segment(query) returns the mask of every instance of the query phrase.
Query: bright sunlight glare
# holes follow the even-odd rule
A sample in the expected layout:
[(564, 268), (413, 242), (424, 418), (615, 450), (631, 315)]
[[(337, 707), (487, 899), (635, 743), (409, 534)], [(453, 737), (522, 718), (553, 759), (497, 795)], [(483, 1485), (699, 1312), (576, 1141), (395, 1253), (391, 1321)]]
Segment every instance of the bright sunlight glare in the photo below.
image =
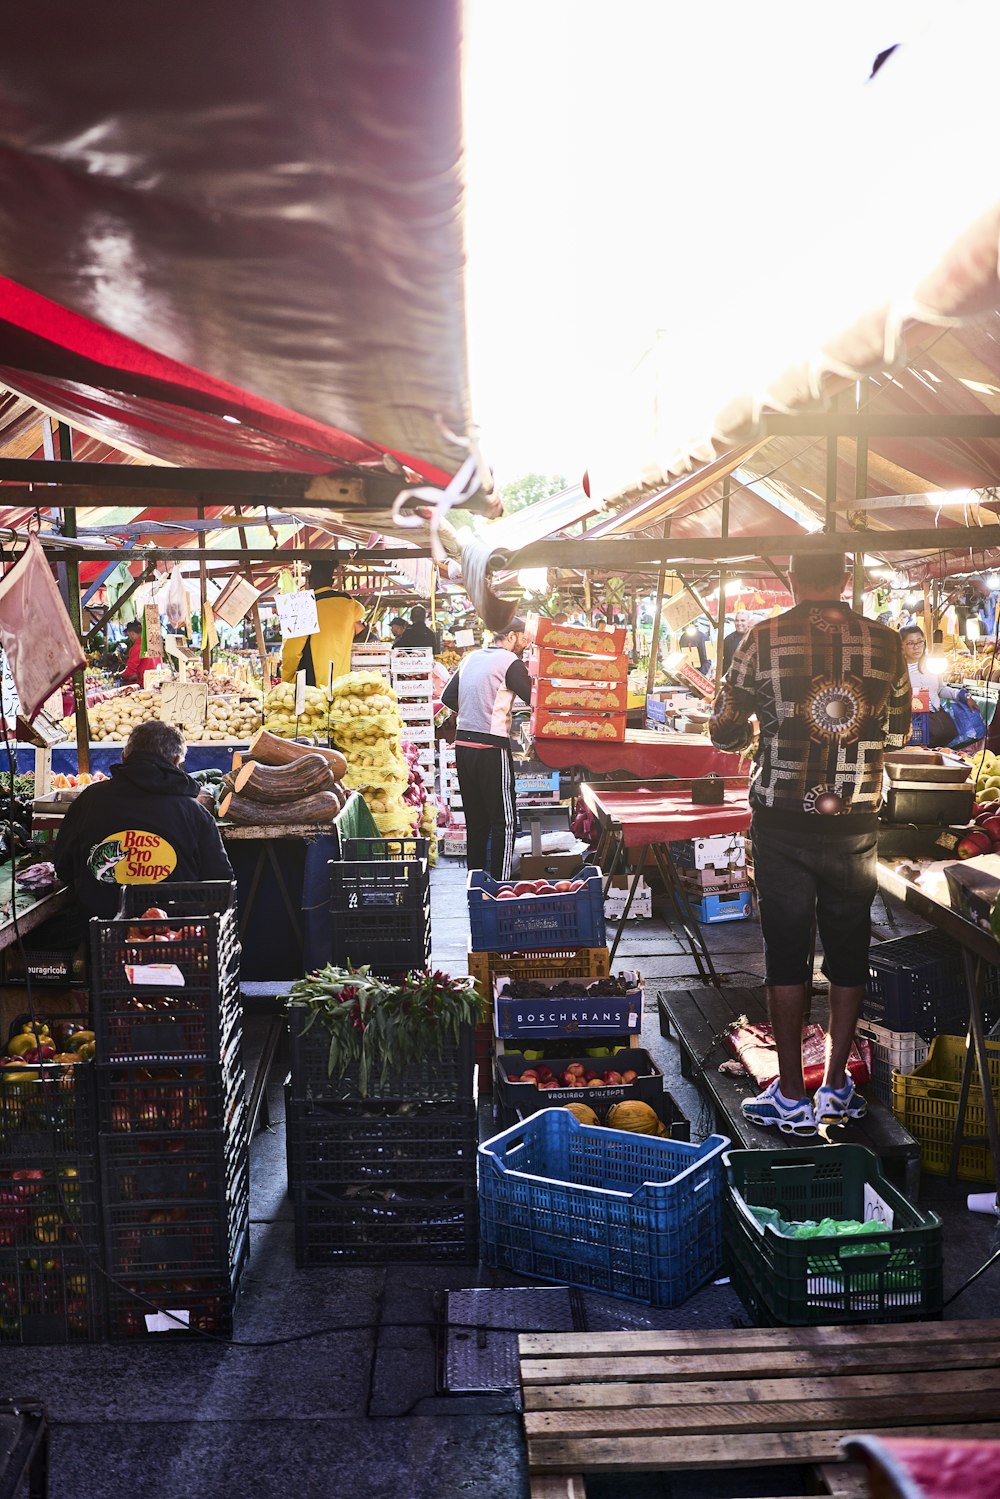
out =
[[(530, 471), (562, 472), (575, 482), (604, 448), (637, 474), (644, 457), (704, 433), (710, 417), (734, 395), (762, 390), (785, 366), (814, 352), (826, 338), (887, 297), (903, 297), (968, 222), (996, 197), (997, 90), (993, 81), (1000, 8), (983, 0), (875, 0), (832, 8), (801, 0), (764, 0), (759, 4), (647, 0), (466, 0), (467, 282), (473, 400), (486, 454), (502, 483)], [(901, 48), (868, 83), (875, 55), (896, 42)]]

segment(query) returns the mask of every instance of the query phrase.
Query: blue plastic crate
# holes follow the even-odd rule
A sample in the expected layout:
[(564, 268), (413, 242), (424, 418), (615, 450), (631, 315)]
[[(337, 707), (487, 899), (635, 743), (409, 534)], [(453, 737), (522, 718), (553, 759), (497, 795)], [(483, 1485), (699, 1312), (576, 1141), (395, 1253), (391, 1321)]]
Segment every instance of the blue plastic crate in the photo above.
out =
[(647, 696), (645, 706), (645, 712), (647, 720), (653, 723), (665, 724), (666, 720), (666, 705), (663, 699)]
[(560, 773), (557, 769), (551, 771), (515, 772), (514, 782), (516, 796), (530, 796), (551, 795), (558, 800), (560, 789)]
[(707, 924), (748, 919), (753, 913), (751, 890), (747, 889), (706, 891), (700, 901), (692, 907), (699, 923)]
[(585, 883), (578, 892), (552, 895), (524, 896), (509, 900), (494, 899), (500, 884), (484, 871), (470, 871), (467, 886), (472, 949), (476, 951), (510, 952), (551, 948), (602, 947), (606, 945), (602, 873), (594, 866), (583, 866), (577, 878)]
[[(968, 1017), (968, 999), (960, 946), (944, 934), (933, 930), (879, 944), (869, 952), (869, 976), (860, 1016), (890, 1030), (900, 1032), (915, 1032), (928, 1040), (941, 1033), (965, 1030)], [(1000, 970), (987, 967), (985, 977), (986, 1025), (991, 1027), (1000, 1011)]]
[(718, 1271), (722, 1252), (723, 1153), (730, 1144), (724, 1136), (712, 1135), (699, 1145), (581, 1124), (566, 1109), (547, 1108), (482, 1145), (479, 1150), (480, 1226), (484, 1260), (520, 1275), (575, 1285), (660, 1307), (679, 1305)]

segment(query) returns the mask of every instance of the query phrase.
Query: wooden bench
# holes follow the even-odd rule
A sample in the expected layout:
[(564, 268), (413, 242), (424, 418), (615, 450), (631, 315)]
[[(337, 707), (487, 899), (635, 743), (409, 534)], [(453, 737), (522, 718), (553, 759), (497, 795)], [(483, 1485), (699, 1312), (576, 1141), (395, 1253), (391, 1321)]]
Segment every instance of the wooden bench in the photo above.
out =
[[(731, 1057), (720, 1036), (741, 1013), (754, 1022), (767, 1021), (766, 992), (763, 987), (744, 988), (728, 987), (721, 992), (709, 987), (693, 987), (688, 989), (660, 991), (658, 1002), (661, 1034), (674, 1037), (680, 1046), (682, 1074), (700, 1085), (712, 1107), (718, 1132), (731, 1137), (735, 1148), (772, 1150), (784, 1147), (802, 1147), (802, 1139), (773, 1128), (761, 1128), (746, 1121), (740, 1104), (759, 1090), (747, 1074), (733, 1075), (718, 1072), (719, 1064)], [(919, 1193), (920, 1145), (888, 1109), (863, 1090), (869, 1106), (866, 1117), (830, 1131), (831, 1141), (865, 1145), (880, 1158), (885, 1176), (914, 1203)], [(826, 1028), (829, 1012), (825, 996), (815, 995), (809, 1019)]]
[(521, 1335), (519, 1349), (531, 1499), (585, 1499), (585, 1475), (653, 1471), (690, 1472), (784, 1466), (811, 1468), (829, 1495), (865, 1494), (854, 1469), (842, 1462), (841, 1440), (856, 1433), (991, 1440), (1000, 1439), (1000, 1318), (980, 1321), (879, 1325), (858, 1328), (758, 1329)]

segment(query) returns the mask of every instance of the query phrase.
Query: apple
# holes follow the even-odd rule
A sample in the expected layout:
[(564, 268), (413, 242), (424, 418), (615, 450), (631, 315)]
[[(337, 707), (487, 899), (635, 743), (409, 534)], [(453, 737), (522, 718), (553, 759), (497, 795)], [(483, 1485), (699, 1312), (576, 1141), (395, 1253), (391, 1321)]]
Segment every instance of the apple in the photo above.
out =
[(523, 880), (517, 882), (513, 887), (513, 895), (520, 897), (535, 893), (535, 882)]
[(508, 1083), (517, 1083), (521, 1081), (521, 1075), (512, 1073), (508, 1075)]
[(169, 919), (168, 914), (164, 909), (156, 907), (150, 907), (141, 913), (141, 920), (164, 920)]
[(598, 1076), (595, 1076), (588, 1079), (587, 1086), (592, 1087), (601, 1087), (605, 1085), (604, 1079)]
[(539, 1078), (539, 1082), (548, 1082), (552, 1080), (554, 1076), (553, 1070), (544, 1064), (538, 1066), (536, 1070)]
[(608, 1084), (620, 1084), (623, 1080), (623, 1075), (616, 1070), (612, 1069), (605, 1073), (604, 1081)]
[(537, 1084), (538, 1080), (537, 1072), (533, 1069), (527, 1069), (521, 1074), (520, 1081), (525, 1083), (529, 1082)]
[(544, 881), (539, 881), (536, 885), (535, 894), (540, 895), (550, 895), (556, 893), (551, 883)]
[(639, 1074), (634, 1069), (626, 1069), (621, 1075), (621, 1081), (625, 1084), (631, 1084), (635, 1082)]
[(582, 1062), (576, 1061), (572, 1061), (566, 1065), (566, 1072), (579, 1077), (583, 1077), (586, 1071), (586, 1067)]
[(499, 900), (508, 900), (517, 898), (514, 890), (509, 888), (504, 888), (497, 892), (496, 899)]
[(562, 1085), (569, 1088), (575, 1087), (579, 1085), (580, 1079), (577, 1074), (567, 1070), (562, 1075)]
[(995, 815), (982, 822), (981, 827), (991, 838), (995, 843), (1000, 837), (1000, 816)]
[(573, 894), (584, 888), (584, 881), (580, 880), (573, 880), (570, 884), (570, 889)]
[(965, 859), (992, 852), (993, 841), (989, 833), (980, 827), (973, 826), (966, 830), (958, 842), (955, 851), (959, 859)]
[(568, 893), (572, 891), (573, 887), (573, 881), (566, 879), (561, 879), (553, 883), (553, 888), (556, 893)]

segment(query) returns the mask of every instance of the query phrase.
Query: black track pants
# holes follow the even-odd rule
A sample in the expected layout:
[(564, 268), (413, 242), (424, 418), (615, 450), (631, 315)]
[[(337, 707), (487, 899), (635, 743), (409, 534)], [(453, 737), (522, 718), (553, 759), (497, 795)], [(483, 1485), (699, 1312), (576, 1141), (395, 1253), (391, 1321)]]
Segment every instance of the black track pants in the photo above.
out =
[(456, 748), (456, 767), (465, 814), (467, 834), (467, 862), (469, 869), (487, 869), (497, 880), (510, 877), (516, 821), (513, 764), (510, 748), (495, 747), (469, 748), (458, 744)]

